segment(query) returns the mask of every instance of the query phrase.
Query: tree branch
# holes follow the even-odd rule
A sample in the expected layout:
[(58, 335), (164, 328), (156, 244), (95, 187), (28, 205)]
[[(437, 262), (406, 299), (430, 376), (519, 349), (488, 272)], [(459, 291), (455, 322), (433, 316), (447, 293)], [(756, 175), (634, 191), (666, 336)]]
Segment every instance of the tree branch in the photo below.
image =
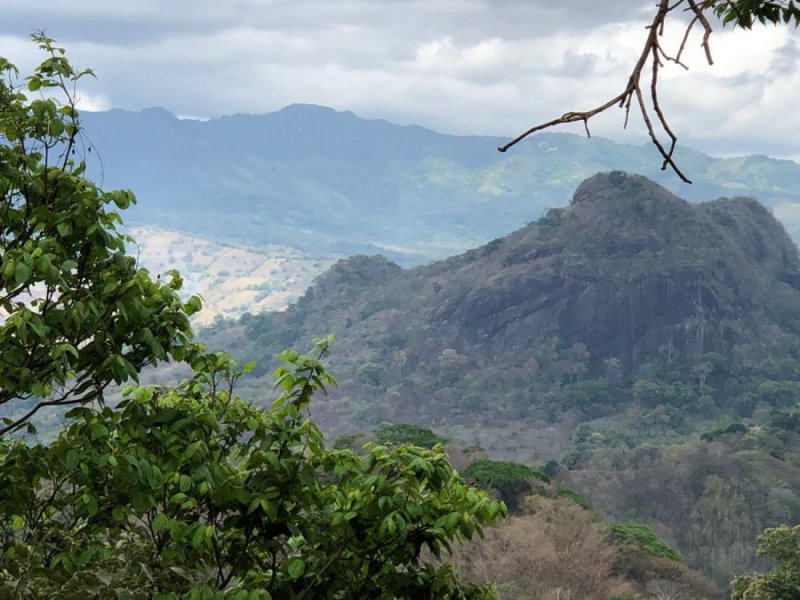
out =
[[(677, 142), (677, 137), (672, 130), (662, 109), (657, 93), (659, 71), (663, 64), (660, 58), (688, 69), (681, 61), (688, 39), (695, 25), (699, 22), (704, 30), (702, 45), (709, 65), (713, 64), (709, 42), (712, 27), (702, 11), (707, 7), (705, 3), (698, 4), (696, 0), (678, 0), (671, 4), (669, 0), (659, 0), (658, 9), (652, 21), (647, 27), (648, 35), (641, 53), (630, 74), (625, 88), (619, 94), (594, 108), (584, 111), (574, 111), (568, 112), (559, 117), (532, 127), (498, 149), (502, 153), (534, 133), (567, 123), (583, 122), (588, 137), (590, 137), (588, 120), (616, 105), (625, 111), (623, 128), (627, 127), (631, 106), (635, 99), (649, 136), (663, 160), (661, 169), (671, 168), (682, 181), (691, 183), (690, 179), (683, 173), (674, 160), (673, 155)], [(677, 52), (673, 57), (664, 50), (661, 44), (664, 28), (668, 15), (685, 3), (689, 5), (685, 10), (694, 14), (687, 26)], [(649, 88), (649, 106), (642, 90), (642, 73), (649, 57), (651, 60)], [(669, 141), (665, 144), (654, 126), (655, 121)], [(655, 120), (651, 116), (651, 109), (655, 114)]]

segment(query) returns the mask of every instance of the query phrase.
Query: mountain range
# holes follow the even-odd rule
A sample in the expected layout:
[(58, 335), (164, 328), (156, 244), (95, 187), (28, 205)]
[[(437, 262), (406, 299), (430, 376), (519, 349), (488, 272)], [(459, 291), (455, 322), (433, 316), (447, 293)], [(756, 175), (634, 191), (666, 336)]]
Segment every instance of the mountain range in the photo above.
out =
[(539, 217), (549, 208), (565, 206), (577, 184), (595, 172), (617, 169), (643, 174), (691, 201), (731, 195), (756, 197), (776, 211), (792, 233), (800, 223), (800, 164), (758, 156), (729, 159), (713, 158), (687, 148), (678, 148), (677, 160), (696, 183), (685, 186), (672, 173), (660, 171), (660, 162), (650, 146), (621, 145), (608, 140), (561, 133), (542, 133), (503, 155), (496, 150), (503, 138), (445, 135), (415, 126), (402, 126), (313, 105), (292, 105), (272, 114), (228, 116), (205, 121), (181, 119), (160, 107), (132, 113), (120, 110), (83, 114), (83, 148), (90, 174), (108, 188), (132, 188), (140, 203), (125, 215), (130, 225), (150, 225), (256, 247), (268, 244), (287, 246), (316, 257), (380, 253), (403, 265), (420, 264), (455, 254), (510, 232)]
[[(229, 293), (228, 278), (240, 275), (234, 320), (218, 320), (200, 335), (210, 345), (259, 364), (240, 389), (248, 398), (264, 398), (277, 352), (288, 346), (306, 347), (314, 336), (336, 335), (329, 367), (340, 383), (312, 408), (329, 433), (359, 435), (387, 422), (412, 422), (492, 456), (543, 466), (614, 519), (647, 521), (695, 567), (722, 585), (755, 566), (754, 540), (763, 528), (800, 519), (800, 333), (800, 258), (791, 237), (800, 231), (800, 165), (759, 156), (719, 160), (682, 148), (677, 159), (696, 182), (688, 187), (663, 171), (652, 149), (562, 134), (541, 134), (507, 155), (496, 153), (499, 138), (448, 136), (316, 107), (293, 106), (271, 115), (239, 115), (204, 122), (180, 119), (163, 110), (86, 114), (85, 154), (104, 188), (133, 187), (141, 202), (125, 219), (141, 231), (170, 229), (170, 253), (151, 250), (165, 269), (175, 256), (178, 268), (202, 270), (211, 288)], [(243, 292), (248, 289), (269, 301), (272, 272), (279, 278), (280, 310), (265, 312)], [(224, 249), (203, 246), (202, 261), (191, 250), (203, 238)], [(291, 299), (315, 274), (319, 275), (298, 301)], [(239, 257), (247, 257), (247, 272), (237, 273)], [(302, 278), (290, 271), (303, 264)]]

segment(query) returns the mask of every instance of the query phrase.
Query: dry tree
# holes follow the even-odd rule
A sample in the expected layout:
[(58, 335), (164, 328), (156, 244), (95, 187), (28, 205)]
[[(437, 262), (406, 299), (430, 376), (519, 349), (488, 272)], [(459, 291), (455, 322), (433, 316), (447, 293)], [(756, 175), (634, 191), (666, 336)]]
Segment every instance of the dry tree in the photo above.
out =
[[(800, 23), (800, 9), (793, 0), (658, 0), (657, 11), (647, 28), (648, 34), (640, 55), (630, 74), (626, 85), (620, 93), (596, 107), (583, 111), (570, 111), (557, 118), (535, 125), (498, 149), (504, 152), (533, 133), (563, 124), (583, 122), (587, 136), (591, 136), (588, 123), (591, 118), (615, 106), (624, 110), (624, 122), (623, 127), (627, 127), (632, 106), (637, 105), (650, 138), (663, 159), (662, 171), (669, 167), (686, 183), (692, 182), (676, 164), (673, 156), (678, 138), (670, 126), (662, 108), (658, 94), (659, 73), (667, 63), (673, 63), (688, 70), (688, 66), (683, 62), (683, 55), (693, 30), (698, 26), (702, 31), (701, 45), (709, 65), (714, 65), (709, 40), (713, 29), (707, 13), (713, 14), (720, 18), (723, 24), (732, 23), (745, 29), (750, 29), (756, 21), (763, 23)], [(676, 52), (672, 54), (665, 49), (663, 42), (666, 21), (674, 11), (688, 12), (690, 18)]]

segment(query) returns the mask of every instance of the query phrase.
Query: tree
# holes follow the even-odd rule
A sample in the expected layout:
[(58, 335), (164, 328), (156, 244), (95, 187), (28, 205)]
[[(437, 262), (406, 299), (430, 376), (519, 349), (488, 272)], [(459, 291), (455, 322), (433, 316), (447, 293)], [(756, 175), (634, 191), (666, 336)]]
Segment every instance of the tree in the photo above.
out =
[[(765, 24), (793, 23), (800, 26), (800, 6), (793, 0), (658, 0), (656, 13), (647, 27), (648, 31), (642, 50), (629, 75), (626, 85), (620, 93), (595, 107), (587, 110), (567, 112), (560, 117), (535, 125), (497, 150), (504, 152), (533, 133), (567, 123), (583, 122), (588, 137), (590, 133), (588, 123), (591, 118), (616, 106), (624, 110), (624, 121), (623, 128), (627, 126), (631, 108), (635, 104), (639, 111), (651, 140), (663, 158), (662, 169), (670, 168), (686, 183), (692, 182), (679, 168), (673, 157), (678, 138), (671, 128), (660, 103), (658, 94), (659, 76), (661, 69), (669, 62), (688, 70), (688, 66), (682, 60), (684, 51), (695, 27), (699, 24), (702, 34), (701, 44), (709, 64), (713, 66), (710, 39), (713, 29), (712, 22), (716, 16), (724, 25), (730, 23), (745, 29), (751, 29), (756, 23)], [(662, 39), (667, 21), (679, 13), (688, 13), (689, 20), (677, 49), (673, 52), (663, 46)], [(649, 68), (649, 77), (642, 81), (643, 73)]]
[(224, 354), (206, 354), (193, 358), (194, 376), (177, 387), (131, 388), (118, 409), (82, 407), (71, 409), (71, 423), (51, 446), (29, 446), (19, 441), (0, 442), (0, 596), (66, 598), (77, 596), (147, 598), (382, 598), (494, 598), (491, 587), (462, 583), (448, 563), (423, 559), (423, 549), (436, 558), (451, 551), (452, 543), (468, 538), (504, 514), (504, 506), (465, 484), (440, 448), (429, 450), (405, 444), (395, 447), (368, 445), (363, 454), (324, 448), (321, 430), (305, 413), (313, 394), (333, 382), (320, 362), (329, 341), (322, 340), (314, 357), (287, 351), (280, 356), (286, 364), (275, 373), (283, 392), (268, 412), (235, 396), (234, 386), (242, 371)]
[(436, 445), (446, 442), (446, 439), (439, 436), (427, 428), (412, 424), (400, 423), (383, 423), (375, 430), (375, 436), (378, 442), (385, 445), (393, 445), (410, 444), (425, 448), (432, 448)]
[(463, 472), (464, 477), (484, 488), (496, 490), (502, 499), (513, 512), (519, 506), (522, 496), (532, 493), (534, 489), (534, 482), (550, 483), (550, 478), (538, 470), (519, 463), (505, 461), (477, 460), (471, 463)]
[[(26, 81), (29, 92), (61, 92), (64, 103), (46, 96), (32, 100), (15, 88), (16, 68), (0, 58), (0, 249), (0, 306), (5, 313), (0, 328), (0, 405), (28, 404), (18, 416), (7, 418), (0, 434), (16, 430), (44, 406), (77, 404), (66, 413), (67, 425), (51, 444), (32, 444), (8, 435), (0, 435), (0, 597), (255, 599), (284, 598), (494, 598), (493, 588), (459, 581), (451, 565), (439, 559), (453, 543), (468, 538), (506, 513), (504, 506), (465, 484), (440, 448), (370, 445), (361, 453), (325, 448), (321, 431), (306, 414), (312, 396), (334, 382), (321, 363), (331, 340), (319, 340), (315, 357), (286, 351), (275, 377), (283, 392), (268, 411), (235, 396), (235, 383), (253, 364), (239, 368), (225, 353), (209, 353), (191, 341), (190, 314), (201, 307), (199, 299), (179, 300), (180, 275), (172, 272), (167, 284), (140, 269), (124, 251), (128, 238), (115, 230), (120, 216), (105, 209), (111, 202), (123, 209), (134, 200), (131, 192), (102, 192), (84, 176), (84, 162), (75, 162), (80, 130), (72, 86), (89, 71), (76, 72), (51, 39), (33, 36), (48, 57)], [(101, 402), (108, 383), (135, 380), (143, 366), (167, 359), (184, 360), (194, 374), (178, 386), (129, 387), (116, 407)]]
[(37, 33), (33, 38), (47, 57), (24, 81), (28, 91), (21, 89), (17, 68), (6, 59), (0, 57), (0, 358), (0, 405), (6, 415), (0, 426), (0, 437), (24, 425), (39, 409), (102, 400), (107, 385), (134, 379), (144, 366), (173, 358), (180, 360), (192, 349), (189, 316), (202, 306), (196, 296), (183, 303), (177, 293), (183, 283), (177, 271), (155, 279), (125, 252), (130, 239), (116, 230), (121, 220), (113, 208), (125, 209), (136, 200), (129, 190), (104, 192), (84, 176), (86, 167), (81, 154), (84, 148), (74, 86), (92, 71), (75, 69), (51, 39)]
[(732, 600), (800, 600), (800, 526), (790, 527), (784, 526), (765, 530), (758, 540), (757, 555), (771, 558), (778, 562), (777, 566), (769, 572), (737, 577), (732, 581)]

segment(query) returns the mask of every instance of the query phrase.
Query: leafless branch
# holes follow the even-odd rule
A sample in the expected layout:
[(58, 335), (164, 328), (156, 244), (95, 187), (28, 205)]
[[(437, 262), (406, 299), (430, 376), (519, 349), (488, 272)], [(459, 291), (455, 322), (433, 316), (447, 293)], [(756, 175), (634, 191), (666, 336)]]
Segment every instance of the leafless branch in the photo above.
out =
[[(657, 13), (647, 27), (648, 35), (641, 53), (630, 74), (625, 88), (617, 95), (597, 107), (584, 111), (570, 111), (559, 117), (532, 127), (498, 149), (502, 153), (534, 133), (567, 123), (582, 122), (589, 138), (590, 134), (588, 123), (590, 119), (616, 105), (625, 111), (623, 127), (627, 127), (632, 104), (635, 100), (650, 138), (663, 158), (662, 170), (670, 168), (686, 183), (692, 182), (680, 169), (673, 158), (677, 137), (672, 130), (662, 109), (657, 92), (659, 71), (664, 66), (663, 60), (688, 68), (681, 60), (688, 40), (695, 25), (699, 22), (703, 29), (702, 46), (709, 64), (713, 64), (709, 41), (712, 28), (704, 13), (705, 3), (694, 0), (677, 0), (671, 4), (669, 0), (659, 0)], [(685, 4), (689, 6), (683, 9), (694, 14), (687, 26), (675, 56), (666, 52), (660, 44), (668, 14)], [(650, 58), (649, 89), (649, 105), (642, 90), (642, 74), (648, 62)], [(666, 144), (662, 141), (664, 133), (669, 140)], [(660, 129), (661, 133), (657, 133), (656, 126)]]
[[(97, 383), (79, 380), (71, 387), (52, 399), (39, 401), (26, 412), (22, 415), (16, 418), (11, 418), (7, 423), (0, 427), (0, 438), (7, 434), (12, 433), (22, 428), (30, 419), (34, 415), (44, 408), (53, 406), (64, 407), (80, 404), (86, 404), (94, 400), (101, 398), (104, 390), (109, 384), (109, 382)], [(88, 393), (75, 395), (77, 391), (81, 390), (86, 391), (87, 384), (90, 389)]]

